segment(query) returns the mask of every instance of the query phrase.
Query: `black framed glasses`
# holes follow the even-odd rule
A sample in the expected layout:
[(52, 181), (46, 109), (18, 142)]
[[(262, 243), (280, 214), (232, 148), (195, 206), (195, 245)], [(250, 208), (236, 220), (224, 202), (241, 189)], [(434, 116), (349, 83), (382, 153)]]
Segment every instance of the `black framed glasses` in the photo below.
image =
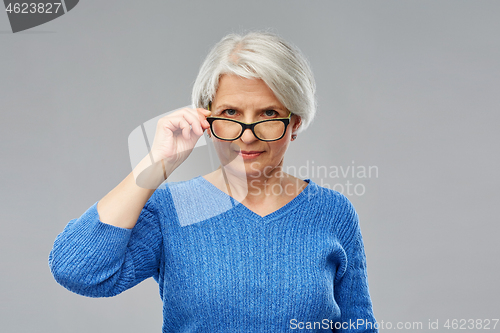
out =
[(210, 125), (211, 131), (216, 138), (226, 141), (231, 141), (239, 139), (243, 134), (246, 129), (250, 129), (256, 138), (262, 141), (266, 141), (267, 142), (280, 140), (284, 135), (289, 124), (292, 113), (291, 112), (287, 118), (275, 118), (262, 120), (251, 123), (246, 123), (233, 119), (221, 117), (208, 117), (206, 118)]

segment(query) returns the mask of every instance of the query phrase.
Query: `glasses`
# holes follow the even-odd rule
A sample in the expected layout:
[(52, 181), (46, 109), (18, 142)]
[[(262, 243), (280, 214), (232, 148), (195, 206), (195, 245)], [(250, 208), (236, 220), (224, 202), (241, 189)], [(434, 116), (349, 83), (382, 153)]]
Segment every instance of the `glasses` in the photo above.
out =
[(208, 117), (206, 118), (210, 125), (211, 131), (216, 138), (226, 141), (231, 141), (239, 139), (243, 134), (246, 129), (250, 129), (256, 138), (262, 141), (266, 141), (267, 142), (280, 140), (284, 135), (289, 124), (292, 113), (291, 112), (287, 118), (276, 118), (263, 120), (251, 123), (245, 123), (234, 119), (219, 117)]

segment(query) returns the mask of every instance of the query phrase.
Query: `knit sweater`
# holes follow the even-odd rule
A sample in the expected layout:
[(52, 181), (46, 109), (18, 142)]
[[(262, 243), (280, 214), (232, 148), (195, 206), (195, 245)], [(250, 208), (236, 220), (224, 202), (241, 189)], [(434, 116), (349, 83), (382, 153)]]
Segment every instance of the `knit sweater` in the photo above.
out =
[(357, 214), (348, 199), (338, 192), (319, 186), (308, 178), (306, 188), (285, 206), (263, 217), (250, 210), (199, 175), (189, 181), (164, 183), (155, 191), (145, 205), (133, 229), (126, 229), (103, 223), (99, 219), (96, 202), (79, 218), (71, 220), (57, 237), (49, 256), (49, 266), (56, 281), (70, 291), (89, 297), (108, 297), (117, 295), (152, 276), (158, 283), (160, 296), (163, 302), (163, 332), (246, 332), (329, 332), (333, 331), (352, 332), (378, 332), (368, 288), (365, 254)]

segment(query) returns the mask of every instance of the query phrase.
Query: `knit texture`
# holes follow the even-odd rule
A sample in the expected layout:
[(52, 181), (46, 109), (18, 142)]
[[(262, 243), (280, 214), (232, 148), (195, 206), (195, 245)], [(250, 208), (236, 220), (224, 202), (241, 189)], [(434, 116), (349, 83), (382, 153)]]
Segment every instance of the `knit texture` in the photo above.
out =
[(308, 178), (308, 186), (284, 207), (264, 217), (258, 215), (217, 188), (199, 175), (188, 181), (162, 184), (146, 203), (133, 229), (125, 229), (105, 224), (99, 220), (96, 201), (79, 219), (73, 219), (57, 237), (49, 257), (49, 266), (56, 281), (72, 292), (89, 297), (108, 297), (117, 295), (152, 276), (158, 283), (160, 296), (163, 302), (163, 332), (246, 332), (331, 332), (331, 327), (337, 327), (338, 332), (379, 332), (372, 327), (375, 323), (368, 287), (365, 254), (357, 214), (348, 199), (338, 192), (319, 186)]

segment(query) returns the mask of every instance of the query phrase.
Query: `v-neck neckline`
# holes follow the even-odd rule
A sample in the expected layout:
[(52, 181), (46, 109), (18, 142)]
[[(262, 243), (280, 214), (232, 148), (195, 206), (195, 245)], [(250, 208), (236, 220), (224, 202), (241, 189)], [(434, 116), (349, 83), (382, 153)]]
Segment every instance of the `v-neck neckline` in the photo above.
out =
[(304, 181), (308, 183), (306, 187), (302, 189), (302, 191), (291, 200), (283, 206), (276, 210), (264, 216), (258, 214), (217, 187), (209, 181), (202, 176), (200, 174), (197, 178), (202, 182), (206, 184), (211, 189), (219, 194), (229, 198), (233, 204), (234, 209), (238, 209), (245, 213), (246, 216), (259, 221), (269, 221), (277, 218), (281, 216), (297, 206), (305, 199), (314, 183), (310, 178), (304, 179)]

